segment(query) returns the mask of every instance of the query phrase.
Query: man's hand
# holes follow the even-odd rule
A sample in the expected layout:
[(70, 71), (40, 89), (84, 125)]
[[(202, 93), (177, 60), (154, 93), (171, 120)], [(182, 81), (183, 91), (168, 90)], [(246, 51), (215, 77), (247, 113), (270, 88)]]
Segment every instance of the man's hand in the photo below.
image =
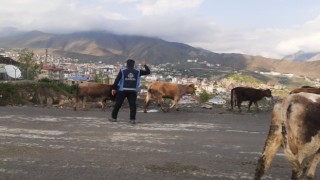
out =
[(117, 92), (117, 90), (112, 89), (111, 94), (112, 92), (113, 97)]
[(141, 64), (143, 65), (143, 66), (147, 64), (146, 60), (142, 60)]

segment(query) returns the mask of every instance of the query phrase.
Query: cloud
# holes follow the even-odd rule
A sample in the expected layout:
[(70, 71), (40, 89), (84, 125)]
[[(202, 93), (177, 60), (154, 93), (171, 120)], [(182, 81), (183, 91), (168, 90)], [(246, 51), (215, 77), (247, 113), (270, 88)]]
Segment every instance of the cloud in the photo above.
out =
[(91, 30), (106, 30), (121, 34), (139, 35), (157, 37), (172, 42), (179, 42), (188, 44), (197, 47), (201, 47), (219, 53), (240, 53), (254, 55), (261, 55), (266, 57), (281, 58), (286, 55), (294, 53), (299, 50), (310, 51), (320, 51), (320, 16), (310, 20), (302, 24), (284, 28), (247, 28), (241, 27), (233, 28), (225, 27), (215, 22), (213, 16), (201, 16), (200, 8), (205, 0), (125, 0), (95, 0), (91, 1), (75, 0), (52, 0), (48, 1), (36, 0), (12, 0), (1, 2), (0, 11), (0, 28), (7, 27), (13, 27), (23, 30), (39, 30), (47, 32), (69, 32)]
[(25, 26), (33, 22), (35, 18), (36, 18), (46, 13), (56, 9), (59, 5), (65, 1), (61, 0), (44, 1), (32, 0), (11, 0), (9, 1), (5, 1), (1, 2), (0, 11), (0, 17), (2, 17), (0, 23), (0, 27), (11, 26)]
[(117, 3), (122, 4), (133, 3), (141, 1), (139, 0), (99, 0), (99, 2), (104, 3)]
[(112, 28), (111, 26), (107, 28), (109, 28), (120, 33), (127, 34), (131, 34), (148, 36), (157, 37), (167, 40), (167, 41), (184, 42), (202, 41), (207, 39), (211, 36), (215, 36), (215, 32), (219, 31), (219, 27), (212, 22), (204, 23), (203, 19), (199, 17), (187, 16), (179, 16), (173, 17), (173, 16), (169, 18), (165, 17), (159, 18), (155, 21), (153, 17), (146, 17), (142, 19), (136, 20), (131, 20), (120, 22), (126, 26), (122, 26), (128, 28), (120, 28), (121, 24), (114, 23)]
[(42, 13), (56, 9), (59, 6), (63, 3), (68, 3), (71, 1), (69, 0), (65, 0), (67, 1), (61, 0), (39, 1), (40, 0), (11, 0), (9, 1), (3, 1), (1, 2), (0, 11), (2, 13), (6, 13), (14, 15), (16, 14), (27, 13), (34, 13), (32, 14)]
[(123, 14), (109, 10), (105, 8), (106, 4), (90, 4), (86, 3), (84, 4), (77, 0), (52, 0), (48, 1), (30, 0), (14, 0), (1, 3), (0, 10), (0, 17), (7, 17), (0, 20), (0, 27), (15, 27), (22, 30), (39, 30), (51, 32), (59, 31), (62, 32), (101, 29), (106, 21), (113, 21), (124, 20), (127, 18)]
[(168, 13), (177, 13), (177, 11), (186, 9), (195, 8), (201, 5), (203, 1), (204, 0), (187, 0), (189, 1), (183, 0), (173, 0), (175, 1), (169, 0), (156, 0), (155, 2), (151, 1), (146, 1), (142, 3), (137, 5), (138, 10), (140, 10), (141, 11), (143, 15), (162, 15)]
[(319, 30), (320, 26), (320, 16), (318, 16), (318, 17), (303, 24), (290, 29), (287, 29), (287, 32), (282, 39), (282, 41), (278, 43), (275, 49), (279, 54), (285, 55), (295, 53), (300, 50), (302, 50), (308, 52), (319, 52), (320, 50), (320, 34)]
[[(219, 53), (240, 53), (252, 55), (256, 55), (273, 58), (282, 59), (284, 56), (295, 53), (300, 50), (307, 52), (320, 52), (320, 16), (302, 24), (286, 28), (276, 28), (240, 29), (242, 28), (234, 29), (230, 29), (217, 26), (219, 25), (211, 26), (207, 25), (205, 30), (201, 28), (197, 33), (202, 34), (207, 38), (200, 41), (193, 41), (199, 37), (194, 33), (194, 39), (190, 39), (183, 41), (193, 46), (200, 47)], [(212, 31), (211, 36), (208, 32)], [(208, 23), (207, 21), (202, 23)]]
[(306, 51), (307, 52), (311, 52), (318, 51), (320, 50), (319, 45), (320, 47), (320, 33), (313, 33), (311, 34), (310, 34), (298, 37), (291, 38), (280, 43), (276, 47), (279, 52), (287, 54), (291, 54), (296, 52), (300, 50)]

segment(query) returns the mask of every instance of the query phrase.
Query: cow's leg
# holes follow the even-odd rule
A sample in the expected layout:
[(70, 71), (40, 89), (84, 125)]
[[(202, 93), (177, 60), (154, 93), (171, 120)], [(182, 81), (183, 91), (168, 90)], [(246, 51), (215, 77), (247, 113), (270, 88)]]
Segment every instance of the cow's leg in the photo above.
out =
[(281, 132), (282, 131), (280, 119), (280, 110), (281, 104), (276, 104), (275, 107), (273, 111), (273, 115), (271, 124), (269, 130), (268, 136), (266, 141), (262, 155), (259, 159), (257, 165), (255, 173), (255, 180), (260, 180), (265, 172), (267, 171), (270, 165), (272, 160), (279, 149), (282, 143), (283, 139)]
[(144, 109), (144, 113), (147, 113), (147, 108), (149, 105), (152, 99), (152, 95), (148, 92), (146, 97), (145, 100)]
[(233, 101), (232, 109), (233, 111), (233, 106), (236, 106), (238, 101), (237, 100), (236, 96), (235, 99)]
[(311, 157), (303, 156), (299, 158), (303, 159), (301, 163), (298, 159), (295, 159), (291, 160), (292, 167), (292, 179), (308, 179), (313, 180), (315, 176), (315, 171), (318, 163), (320, 159), (319, 155), (315, 154), (317, 155), (309, 156)]
[[(307, 168), (306, 167), (307, 162), (305, 160), (301, 162), (297, 159), (299, 158), (293, 158), (289, 156), (291, 155), (287, 156), (287, 158), (292, 167), (292, 174), (291, 179), (294, 180), (302, 179), (304, 175)], [(287, 144), (288, 145), (284, 145), (285, 150), (286, 149), (290, 149), (289, 145)], [(302, 158), (300, 159), (306, 159), (304, 158), (306, 157)], [(287, 141), (286, 139), (285, 141)]]
[(320, 150), (318, 150), (318, 151), (314, 157), (312, 161), (308, 171), (307, 174), (307, 179), (314, 180), (315, 180), (316, 174), (315, 174), (317, 166), (320, 160)]
[[(299, 178), (303, 176), (303, 169), (302, 167), (304, 166), (301, 166), (301, 162), (299, 162), (298, 158), (294, 157), (293, 158), (289, 155), (290, 156), (286, 156), (288, 160), (292, 167), (292, 174), (291, 179), (293, 180), (297, 180), (302, 178)], [(285, 138), (284, 141), (284, 149), (290, 149), (288, 142), (287, 143), (288, 139), (286, 133), (287, 133), (285, 129), (282, 133), (283, 133), (283, 137)], [(292, 138), (291, 141), (293, 141)], [(305, 158), (300, 158), (303, 159)]]
[(170, 110), (174, 108), (175, 107), (178, 112), (179, 110), (179, 105), (178, 104), (179, 98), (174, 98), (174, 100), (172, 100), (172, 104), (170, 108)]
[(82, 98), (82, 109), (85, 109), (87, 98), (86, 96)]
[(80, 100), (83, 107), (84, 105), (83, 106), (84, 100), (84, 96), (79, 96), (81, 97), (77, 97), (75, 101), (76, 101), (74, 105), (74, 107), (75, 111), (79, 103)]
[(259, 112), (260, 112), (260, 110), (257, 102), (254, 102), (255, 108), (256, 106), (256, 111)]
[(101, 106), (102, 110), (104, 109), (104, 105), (102, 100), (101, 100), (97, 103)]
[[(316, 154), (318, 153), (317, 151), (317, 153), (313, 155), (309, 156), (307, 154), (301, 153), (300, 154), (296, 159), (289, 159), (290, 162), (293, 166), (293, 171), (292, 178), (295, 179), (306, 179), (310, 180), (314, 179), (315, 175), (315, 170), (320, 159), (320, 156)], [(304, 151), (302, 148), (300, 152), (302, 152)]]
[(262, 175), (267, 171), (275, 155), (279, 149), (281, 145), (282, 140), (281, 131), (281, 126), (275, 125), (271, 125), (269, 130), (269, 134), (265, 144), (264, 150), (261, 157), (259, 158), (258, 163), (256, 169), (255, 175), (255, 179), (257, 180), (261, 179)]
[(249, 101), (248, 108), (248, 110), (246, 111), (250, 112), (250, 108), (252, 104), (252, 101)]
[(315, 156), (311, 157), (302, 157), (303, 161), (301, 162), (297, 159), (289, 159), (290, 164), (291, 162), (292, 168), (292, 179), (295, 180), (305, 179), (306, 177), (307, 170), (308, 170), (311, 164), (311, 162), (314, 158)]
[(175, 101), (175, 105), (176, 111), (179, 111), (180, 109), (180, 105), (179, 107), (178, 101)]
[(160, 95), (157, 95), (157, 104), (160, 108), (161, 106), (161, 110), (164, 112), (167, 112), (167, 110), (165, 110), (162, 104), (162, 95), (158, 94)]
[(73, 108), (75, 112), (77, 109), (78, 102), (79, 100), (78, 101), (79, 97), (76, 97), (73, 101)]
[(231, 99), (230, 97), (231, 110), (233, 110), (233, 106), (236, 105), (235, 95), (233, 91), (235, 90), (231, 90)]
[(302, 174), (298, 172), (300, 172), (300, 164), (295, 162), (293, 162), (295, 163), (291, 165), (293, 165), (292, 171), (292, 175), (291, 179), (294, 180), (298, 180), (300, 175)]
[(100, 102), (101, 106), (101, 110), (104, 111), (105, 111), (106, 104), (107, 98), (108, 97), (102, 97)]
[(241, 105), (242, 101), (240, 100), (236, 100), (236, 103), (240, 112), (243, 111), (241, 109)]
[(102, 111), (105, 111), (107, 105), (107, 101), (105, 100), (103, 101), (102, 102)]
[(169, 109), (172, 110), (175, 106), (177, 110), (177, 104), (175, 100), (172, 100), (172, 104)]

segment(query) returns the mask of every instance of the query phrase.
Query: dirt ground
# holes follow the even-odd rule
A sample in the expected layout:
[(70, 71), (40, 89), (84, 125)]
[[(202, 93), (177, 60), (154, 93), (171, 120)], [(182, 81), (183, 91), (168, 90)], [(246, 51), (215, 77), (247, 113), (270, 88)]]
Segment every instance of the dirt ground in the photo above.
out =
[[(120, 110), (119, 117), (119, 122), (113, 123), (106, 120), (111, 115), (111, 107), (102, 112), (99, 108), (90, 108), (83, 110), (74, 111), (70, 108), (61, 109), (56, 107), (26, 106), (0, 107), (0, 179), (78, 179), (110, 179), (169, 180), (188, 179), (192, 180), (213, 179), (253, 179), (257, 159), (261, 154), (271, 119), (271, 111), (263, 111), (259, 113), (233, 112), (225, 108), (215, 107), (211, 109), (189, 106), (182, 107), (180, 111), (175, 111), (167, 113), (160, 112), (158, 108), (154, 107), (147, 113), (142, 113), (142, 109), (139, 105), (137, 116), (137, 124), (133, 125), (128, 123), (129, 117), (129, 110), (125, 107)], [(263, 179), (290, 179), (291, 167), (284, 157), (283, 151), (279, 151)]]

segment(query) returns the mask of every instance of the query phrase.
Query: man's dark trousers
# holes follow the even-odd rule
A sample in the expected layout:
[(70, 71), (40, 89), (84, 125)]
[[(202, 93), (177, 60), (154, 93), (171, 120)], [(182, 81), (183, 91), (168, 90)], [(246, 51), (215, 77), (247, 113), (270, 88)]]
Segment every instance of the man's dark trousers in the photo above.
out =
[(135, 120), (136, 116), (136, 106), (137, 92), (133, 91), (117, 91), (115, 99), (116, 103), (112, 112), (112, 117), (113, 119), (117, 119), (118, 113), (122, 105), (125, 98), (127, 98), (129, 103), (130, 111), (130, 120)]

